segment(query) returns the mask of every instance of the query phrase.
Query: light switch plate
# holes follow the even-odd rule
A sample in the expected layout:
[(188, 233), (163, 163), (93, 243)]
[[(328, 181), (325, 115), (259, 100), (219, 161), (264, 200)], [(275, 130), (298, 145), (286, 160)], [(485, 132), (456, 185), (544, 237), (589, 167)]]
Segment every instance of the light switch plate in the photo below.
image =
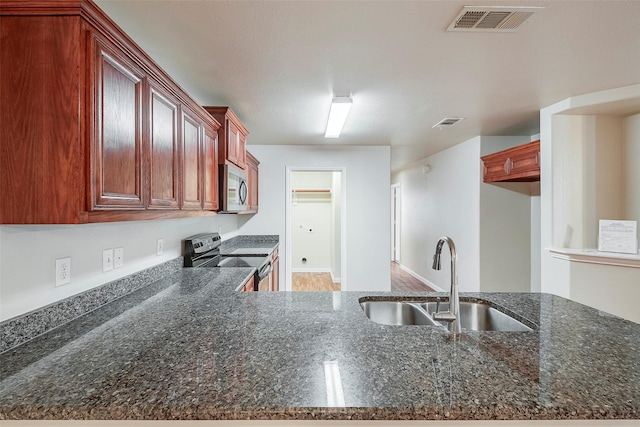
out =
[(113, 249), (107, 249), (103, 250), (103, 272), (107, 272), (113, 270), (114, 266), (114, 253)]
[(163, 239), (157, 239), (157, 249), (156, 253), (158, 257), (159, 256), (163, 254), (164, 244), (164, 243)]

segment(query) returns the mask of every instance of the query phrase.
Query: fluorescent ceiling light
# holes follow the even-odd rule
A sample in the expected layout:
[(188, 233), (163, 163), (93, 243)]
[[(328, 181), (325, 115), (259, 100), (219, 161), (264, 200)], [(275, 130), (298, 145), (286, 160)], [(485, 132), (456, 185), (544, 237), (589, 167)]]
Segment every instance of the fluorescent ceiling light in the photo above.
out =
[(325, 133), (325, 138), (338, 138), (341, 132), (349, 112), (352, 105), (352, 99), (349, 97), (334, 97), (332, 101)]

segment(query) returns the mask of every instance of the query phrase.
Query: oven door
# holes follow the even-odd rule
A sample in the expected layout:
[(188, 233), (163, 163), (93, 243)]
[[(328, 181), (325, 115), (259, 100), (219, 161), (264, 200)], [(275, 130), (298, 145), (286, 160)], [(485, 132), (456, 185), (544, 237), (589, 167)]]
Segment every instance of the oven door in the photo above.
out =
[(228, 267), (253, 267), (257, 270), (254, 274), (254, 291), (270, 291), (270, 275), (272, 268), (270, 257), (232, 256), (222, 256), (218, 266), (223, 268)]

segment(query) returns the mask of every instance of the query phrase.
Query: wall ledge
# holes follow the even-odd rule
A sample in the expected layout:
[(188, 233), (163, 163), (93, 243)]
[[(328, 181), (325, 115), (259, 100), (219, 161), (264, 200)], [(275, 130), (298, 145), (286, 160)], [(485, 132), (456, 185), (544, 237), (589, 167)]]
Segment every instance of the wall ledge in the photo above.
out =
[(596, 249), (581, 249), (559, 248), (547, 248), (552, 257), (572, 262), (577, 262), (598, 264), (622, 267), (640, 268), (640, 253), (635, 255), (631, 254), (627, 254), (604, 252), (597, 251)]

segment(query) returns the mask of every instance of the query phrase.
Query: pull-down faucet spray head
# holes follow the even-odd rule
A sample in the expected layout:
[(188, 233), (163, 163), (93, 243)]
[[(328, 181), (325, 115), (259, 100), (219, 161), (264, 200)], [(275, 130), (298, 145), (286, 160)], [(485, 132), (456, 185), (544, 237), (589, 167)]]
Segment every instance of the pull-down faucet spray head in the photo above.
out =
[(437, 270), (441, 270), (441, 254), (442, 248), (445, 242), (446, 241), (450, 241), (449, 237), (445, 237), (440, 239), (437, 243), (436, 248), (433, 258), (433, 260), (432, 269)]
[(432, 269), (436, 270), (440, 270), (441, 268), (441, 252), (437, 251), (436, 252), (433, 257), (433, 260)]
[(461, 323), (459, 317), (459, 299), (457, 287), (456, 262), (456, 258), (457, 258), (455, 246), (452, 239), (447, 236), (440, 238), (436, 246), (432, 268), (435, 270), (441, 270), (441, 254), (444, 243), (448, 244), (450, 250), (451, 260), (451, 284), (449, 296), (449, 311), (445, 312), (439, 312), (437, 308), (435, 313), (433, 315), (434, 320), (440, 320), (448, 322), (450, 331), (460, 333), (461, 331)]

